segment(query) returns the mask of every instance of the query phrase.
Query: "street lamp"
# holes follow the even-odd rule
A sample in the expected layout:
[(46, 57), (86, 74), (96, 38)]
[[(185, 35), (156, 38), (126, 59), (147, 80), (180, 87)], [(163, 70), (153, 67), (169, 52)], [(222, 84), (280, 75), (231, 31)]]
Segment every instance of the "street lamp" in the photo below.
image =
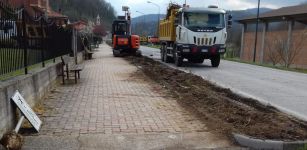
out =
[(145, 24), (145, 13), (138, 11), (135, 12), (139, 13), (143, 15), (143, 21)]
[(254, 63), (256, 61), (256, 57), (257, 47), (258, 37), (258, 33), (259, 19), (260, 4), (260, 0), (258, 0), (258, 4), (257, 15), (256, 27), (255, 42), (254, 48), (253, 61)]
[(158, 15), (157, 29), (157, 35), (159, 38), (159, 28), (160, 14), (160, 6), (157, 4), (151, 1), (147, 1), (147, 3), (150, 3), (158, 7), (158, 12), (159, 10)]

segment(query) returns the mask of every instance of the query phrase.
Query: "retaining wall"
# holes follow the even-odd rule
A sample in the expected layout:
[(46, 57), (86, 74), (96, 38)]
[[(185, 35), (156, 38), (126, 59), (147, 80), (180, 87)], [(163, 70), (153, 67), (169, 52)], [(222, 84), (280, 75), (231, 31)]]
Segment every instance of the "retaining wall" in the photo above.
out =
[[(56, 80), (61, 70), (61, 65), (59, 60), (57, 63), (52, 64), (34, 72), (30, 73), (26, 75), (19, 76), (6, 81), (0, 82), (0, 140), (2, 135), (9, 130), (12, 130), (15, 126), (17, 122), (16, 115), (16, 110), (10, 98), (11, 98), (17, 89), (25, 99), (30, 106), (32, 107), (36, 105), (51, 89), (56, 84)], [(83, 60), (82, 53), (78, 53), (78, 61), (80, 64)], [(71, 61), (74, 62), (74, 60), (72, 57)]]

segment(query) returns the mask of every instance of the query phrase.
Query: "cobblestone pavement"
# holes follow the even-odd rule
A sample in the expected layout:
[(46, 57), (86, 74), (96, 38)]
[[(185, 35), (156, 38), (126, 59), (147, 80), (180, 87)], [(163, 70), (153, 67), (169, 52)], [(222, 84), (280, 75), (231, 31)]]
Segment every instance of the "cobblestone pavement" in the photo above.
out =
[(42, 117), (44, 123), (41, 130), (40, 135), (67, 135), (90, 134), (94, 133), (101, 134), (132, 133), (142, 134), (147, 133), (159, 133), (163, 132), (172, 133), (204, 132), (207, 130), (205, 125), (179, 105), (174, 99), (168, 98), (156, 89), (154, 83), (147, 82), (142, 78), (136, 74), (137, 68), (121, 58), (113, 58), (111, 50), (107, 45), (102, 45), (98, 52), (93, 55), (94, 59), (85, 62), (85, 68), (81, 73), (81, 79), (78, 84), (60, 85), (48, 96), (44, 102), (44, 106), (46, 111)]

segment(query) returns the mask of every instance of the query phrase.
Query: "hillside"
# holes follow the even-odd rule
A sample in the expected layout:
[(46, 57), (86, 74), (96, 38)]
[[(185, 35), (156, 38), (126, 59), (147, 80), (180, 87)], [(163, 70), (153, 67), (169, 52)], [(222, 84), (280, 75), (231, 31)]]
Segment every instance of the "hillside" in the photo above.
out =
[[(139, 35), (143, 35), (147, 36), (148, 35), (152, 35), (150, 36), (156, 35), (157, 29), (157, 25), (158, 15), (156, 14), (149, 14), (147, 15), (140, 16), (138, 17), (132, 18), (132, 33), (135, 34)], [(160, 19), (162, 19), (166, 16), (164, 14), (160, 14)]]
[(102, 19), (103, 24), (109, 28), (113, 19), (115, 18), (115, 11), (111, 4), (106, 2), (105, 0), (52, 0), (51, 2), (50, 0), (51, 6), (54, 10), (61, 10), (63, 14), (67, 15), (68, 16), (70, 21), (76, 21), (81, 19), (88, 20), (95, 20), (98, 14), (99, 14)]
[[(231, 29), (229, 29), (228, 34), (228, 40), (227, 42), (232, 44), (234, 47), (234, 48), (238, 50), (241, 44), (241, 38), (242, 28), (240, 24), (236, 21), (245, 18), (245, 17), (254, 16), (256, 17), (257, 12), (257, 8), (253, 8), (253, 9), (242, 10), (227, 12), (230, 14), (232, 14), (233, 18), (233, 25)], [(265, 8), (261, 8), (260, 11), (260, 13), (264, 13), (272, 10), (273, 9)]]

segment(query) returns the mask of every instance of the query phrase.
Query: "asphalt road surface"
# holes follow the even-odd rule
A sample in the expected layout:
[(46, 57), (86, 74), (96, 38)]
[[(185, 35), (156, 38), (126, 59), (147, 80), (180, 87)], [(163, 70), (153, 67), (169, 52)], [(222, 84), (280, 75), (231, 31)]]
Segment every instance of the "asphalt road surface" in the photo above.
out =
[[(229, 88), (236, 93), (256, 99), (262, 103), (266, 104), (271, 105), (286, 113), (307, 121), (307, 74), (285, 71), (252, 65), (234, 62), (230, 61), (222, 60), (219, 68), (212, 68), (211, 65), (210, 60), (205, 60), (204, 64), (193, 64), (185, 63), (184, 67), (178, 68), (178, 69), (198, 75), (222, 87)], [(160, 60), (160, 50), (158, 49), (141, 46), (142, 55), (150, 57), (157, 60)], [(176, 68), (174, 64), (167, 64), (170, 66)]]

